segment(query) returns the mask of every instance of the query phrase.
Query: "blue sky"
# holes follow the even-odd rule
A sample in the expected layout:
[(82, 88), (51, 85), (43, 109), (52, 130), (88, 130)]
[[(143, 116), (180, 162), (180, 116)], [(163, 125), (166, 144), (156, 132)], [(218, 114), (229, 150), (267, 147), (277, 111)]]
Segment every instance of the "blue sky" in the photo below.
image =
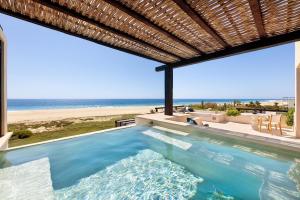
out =
[[(36, 25), (0, 14), (0, 22), (8, 40), (8, 98), (163, 98), (164, 93), (163, 72), (155, 72), (154, 68), (160, 65), (160, 63), (141, 58), (102, 46)], [(183, 68), (179, 68), (174, 71), (174, 98), (279, 98), (289, 96), (294, 96), (294, 44), (289, 44), (282, 46), (198, 64)]]

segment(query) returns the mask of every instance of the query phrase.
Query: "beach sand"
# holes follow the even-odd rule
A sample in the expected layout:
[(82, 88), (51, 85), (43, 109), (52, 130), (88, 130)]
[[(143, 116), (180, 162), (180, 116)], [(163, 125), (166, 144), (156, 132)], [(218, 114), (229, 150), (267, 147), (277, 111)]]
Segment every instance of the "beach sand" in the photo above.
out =
[(261, 104), (263, 106), (267, 106), (267, 105), (271, 106), (275, 104), (275, 102), (278, 103), (278, 106), (287, 106), (288, 104), (288, 102), (284, 100), (269, 100), (267, 101), (262, 101)]
[[(134, 114), (144, 114), (149, 113), (152, 108), (153, 110), (155, 106), (130, 106), (126, 107), (117, 107), (85, 108), (81, 108), (59, 109), (37, 110), (8, 111), (8, 123), (36, 122), (60, 120), (74, 118), (84, 118), (88, 117), (109, 116), (113, 115)], [(278, 102), (280, 106), (286, 104), (286, 102), (281, 100), (271, 100), (267, 101), (261, 101), (261, 105), (265, 106), (266, 105), (274, 105), (275, 102)]]
[(133, 106), (129, 107), (114, 107), (92, 108), (86, 108), (64, 109), (60, 109), (38, 110), (34, 110), (12, 111), (8, 111), (8, 123), (34, 122), (48, 121), (52, 121), (73, 118), (79, 118), (101, 116), (117, 115), (130, 114), (145, 114), (151, 112), (149, 111), (155, 107), (153, 106)]

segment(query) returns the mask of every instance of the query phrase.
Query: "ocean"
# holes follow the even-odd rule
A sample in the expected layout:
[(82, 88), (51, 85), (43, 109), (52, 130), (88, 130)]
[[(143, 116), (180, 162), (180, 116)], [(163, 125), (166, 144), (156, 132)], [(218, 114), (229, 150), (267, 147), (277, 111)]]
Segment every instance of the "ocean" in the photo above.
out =
[[(76, 108), (104, 107), (113, 107), (136, 106), (164, 106), (164, 99), (8, 99), (8, 111), (31, 110), (57, 109)], [(174, 105), (187, 105), (201, 103), (201, 101), (207, 102), (224, 103), (229, 103), (234, 101), (236, 99), (174, 99)], [(261, 101), (266, 101), (274, 99), (237, 99), (242, 102), (257, 101), (255, 100)]]

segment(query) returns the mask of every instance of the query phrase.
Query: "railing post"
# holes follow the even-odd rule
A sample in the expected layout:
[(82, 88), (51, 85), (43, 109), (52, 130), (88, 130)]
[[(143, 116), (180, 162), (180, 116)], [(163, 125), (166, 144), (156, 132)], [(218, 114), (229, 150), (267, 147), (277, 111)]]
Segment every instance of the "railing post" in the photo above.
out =
[(165, 115), (173, 115), (173, 68), (169, 67), (168, 66), (165, 70)]
[(3, 135), (7, 133), (7, 77), (6, 60), (7, 44), (6, 39), (3, 32), (1, 28), (0, 29), (0, 66), (1, 64), (0, 75), (0, 122), (1, 120), (0, 127), (0, 137), (5, 136)]

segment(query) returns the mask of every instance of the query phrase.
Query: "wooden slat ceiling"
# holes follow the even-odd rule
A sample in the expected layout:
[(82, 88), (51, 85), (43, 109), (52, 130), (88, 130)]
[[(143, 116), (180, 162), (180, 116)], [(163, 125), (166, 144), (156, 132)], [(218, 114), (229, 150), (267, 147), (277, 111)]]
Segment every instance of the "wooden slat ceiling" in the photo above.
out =
[[(261, 43), (265, 44), (270, 39), (292, 33), (299, 33), (300, 25), (300, 0), (194, 0), (0, 0), (0, 12), (53, 29), (98, 43), (116, 49), (164, 63), (163, 67), (168, 66), (176, 67), (215, 57), (236, 51), (241, 47), (259, 48)], [(300, 38), (294, 34), (289, 40)]]

